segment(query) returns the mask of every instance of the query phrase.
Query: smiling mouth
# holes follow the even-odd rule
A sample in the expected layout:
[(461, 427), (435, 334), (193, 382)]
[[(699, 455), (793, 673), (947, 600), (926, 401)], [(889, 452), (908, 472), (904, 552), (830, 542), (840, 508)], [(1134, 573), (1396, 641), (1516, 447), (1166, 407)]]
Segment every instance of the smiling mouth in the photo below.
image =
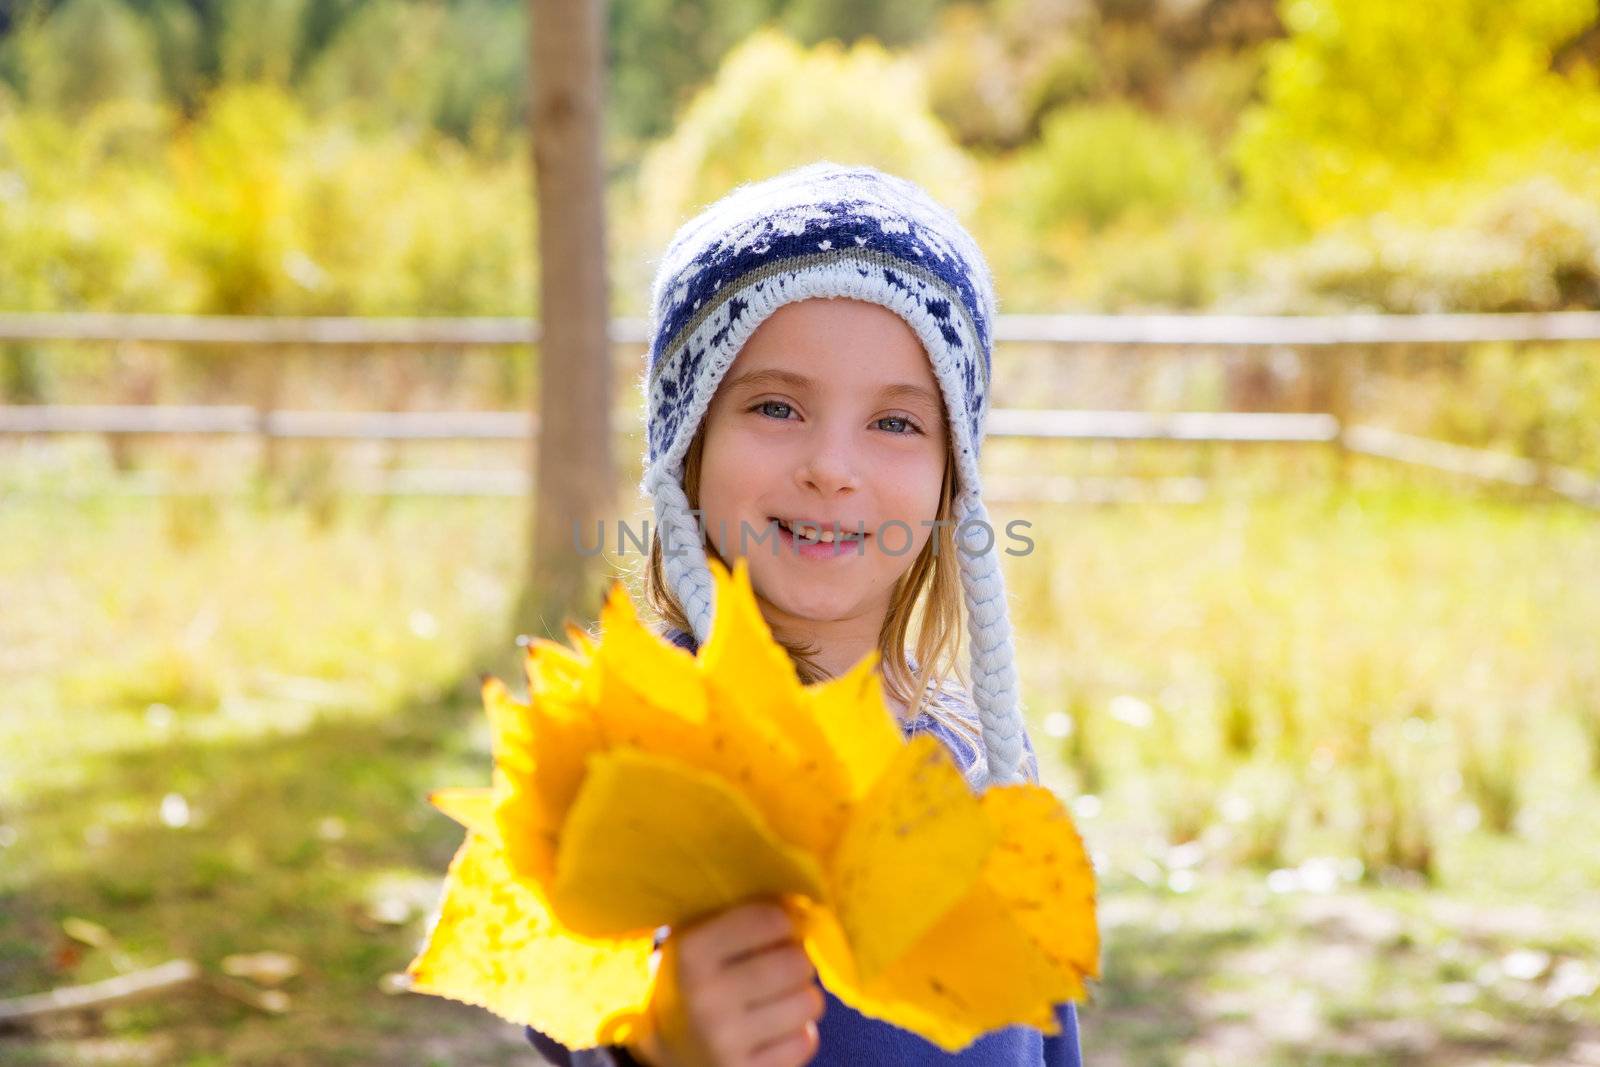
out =
[(853, 543), (870, 537), (871, 533), (866, 531), (863, 523), (860, 529), (850, 530), (840, 523), (837, 536), (831, 524), (825, 525), (804, 520), (789, 520), (769, 515), (768, 521), (777, 524), (791, 534), (801, 543), (812, 543), (829, 544), (837, 542)]

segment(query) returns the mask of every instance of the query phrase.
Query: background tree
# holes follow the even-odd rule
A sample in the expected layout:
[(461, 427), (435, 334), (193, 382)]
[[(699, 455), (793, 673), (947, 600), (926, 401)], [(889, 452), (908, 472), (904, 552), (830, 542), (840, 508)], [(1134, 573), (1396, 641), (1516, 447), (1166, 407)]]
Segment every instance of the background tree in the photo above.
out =
[(528, 575), (517, 609), (516, 623), (520, 631), (558, 637), (567, 618), (590, 619), (598, 614), (599, 589), (591, 582), (601, 555), (583, 555), (573, 531), (589, 534), (613, 515), (615, 481), (612, 454), (609, 340), (601, 121), (605, 1), (530, 0), (533, 154), (539, 220), (538, 253), (542, 334), (539, 343), (538, 434), (535, 439), (534, 534)]

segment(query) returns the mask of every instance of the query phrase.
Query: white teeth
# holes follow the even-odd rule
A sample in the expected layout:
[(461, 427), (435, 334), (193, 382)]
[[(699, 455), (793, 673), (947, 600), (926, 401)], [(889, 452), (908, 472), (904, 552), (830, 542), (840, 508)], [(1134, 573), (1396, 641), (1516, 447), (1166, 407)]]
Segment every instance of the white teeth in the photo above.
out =
[(859, 540), (860, 534), (841, 530), (837, 535), (833, 529), (828, 527), (819, 528), (816, 524), (799, 523), (792, 520), (778, 520), (779, 524), (793, 534), (803, 540), (815, 541), (827, 544), (833, 543), (837, 540)]

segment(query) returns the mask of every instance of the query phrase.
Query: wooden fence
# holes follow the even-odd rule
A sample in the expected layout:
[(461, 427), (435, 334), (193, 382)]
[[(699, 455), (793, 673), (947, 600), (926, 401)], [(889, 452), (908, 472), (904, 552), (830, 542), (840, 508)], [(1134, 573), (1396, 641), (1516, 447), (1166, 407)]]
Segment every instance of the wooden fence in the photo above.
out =
[[(994, 324), (995, 341), (1076, 344), (1236, 347), (1282, 346), (1296, 348), (1388, 344), (1568, 341), (1600, 341), (1600, 311), (1556, 313), (1278, 316), (1151, 314), (1129, 315), (999, 315)], [(0, 313), (0, 341), (87, 341), (183, 344), (292, 345), (366, 348), (436, 346), (492, 346), (536, 344), (540, 336), (539, 323), (525, 318), (464, 317), (446, 318), (253, 317), (83, 313)], [(611, 321), (610, 338), (617, 343), (648, 343), (650, 336), (647, 320), (621, 316)]]
[[(1317, 352), (1336, 360), (1343, 349), (1392, 345), (1600, 341), (1600, 312), (1557, 313), (1303, 316), (1171, 315), (1002, 315), (994, 325), (996, 342), (1143, 348), (1275, 348)], [(1001, 438), (1209, 442), (1313, 442), (1489, 482), (1543, 489), (1600, 509), (1600, 479), (1579, 470), (1356, 424), (1343, 409), (1348, 387), (1334, 391), (1333, 410), (1325, 413), (1175, 412), (995, 409), (987, 432)], [(241, 435), (263, 439), (390, 440), (523, 440), (538, 433), (534, 417), (523, 412), (357, 411), (298, 411), (255, 405), (0, 405), (0, 434)], [(80, 342), (316, 347), (348, 351), (445, 346), (498, 347), (537, 344), (539, 324), (522, 318), (296, 318), (86, 314), (0, 314), (0, 342)], [(650, 324), (641, 318), (617, 318), (609, 331), (615, 343), (648, 344)]]

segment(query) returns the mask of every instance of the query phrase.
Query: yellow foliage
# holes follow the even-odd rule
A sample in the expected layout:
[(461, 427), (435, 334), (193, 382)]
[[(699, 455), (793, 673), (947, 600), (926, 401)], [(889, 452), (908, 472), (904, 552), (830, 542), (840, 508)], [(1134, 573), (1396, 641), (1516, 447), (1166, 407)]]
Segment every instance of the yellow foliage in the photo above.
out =
[(1591, 154), (1600, 144), (1600, 100), (1593, 91), (1593, 70), (1579, 63), (1571, 74), (1553, 70), (1550, 55), (1596, 18), (1596, 0), (1436, 0), (1399, 4), (1381, 0), (1292, 0), (1281, 5), (1289, 36), (1270, 45), (1260, 101), (1244, 113), (1232, 148), (1250, 201), (1314, 233), (1346, 218), (1396, 209), (1404, 195), (1478, 181), (1513, 164), (1522, 176), (1538, 172), (1542, 152), (1559, 145)]
[(425, 949), (408, 967), (412, 989), (482, 1006), (505, 1018), (530, 1025), (575, 1048), (624, 1041), (633, 1018), (646, 1009), (651, 985), (649, 962), (654, 940), (648, 931), (630, 937), (587, 939), (568, 931), (553, 916), (537, 884), (518, 878), (506, 865), (503, 852), (487, 838), (471, 832), (449, 867), (446, 893)]
[(416, 990), (477, 1004), (580, 1048), (623, 1041), (654, 991), (648, 962), (656, 928), (678, 925), (756, 897), (783, 899), (797, 910), (806, 947), (825, 985), (844, 1002), (956, 1051), (990, 1029), (1021, 1023), (1056, 1033), (1055, 1003), (1083, 997), (1083, 978), (1099, 975), (1093, 874), (1070, 818), (1055, 796), (1038, 786), (1007, 786), (974, 795), (946, 749), (926, 733), (906, 740), (885, 703), (873, 654), (837, 680), (805, 687), (764, 623), (742, 558), (731, 572), (714, 561), (716, 615), (712, 634), (694, 657), (647, 630), (618, 584), (602, 608), (600, 640), (571, 632), (576, 649), (536, 640), (525, 659), (530, 700), (519, 703), (497, 678), (483, 683), (495, 762), (492, 788), (438, 790), (429, 799), (470, 831), (447, 876), (439, 917), (410, 972)]
[(705, 916), (755, 897), (799, 893), (818, 898), (823, 895), (821, 870), (812, 855), (776, 836), (753, 804), (720, 776), (637, 750), (615, 749), (592, 757), (585, 786), (563, 828), (564, 841), (550, 893), (552, 910), (571, 929), (590, 936), (615, 936), (654, 926), (664, 916)]
[[(902, 748), (866, 799), (855, 809), (834, 857), (832, 889), (839, 919), (851, 944), (859, 977), (870, 980), (920, 939), (934, 923), (974, 886), (993, 841), (991, 829), (960, 773), (937, 739), (923, 732)], [(908, 884), (907, 872), (938, 872), (920, 884)]]

